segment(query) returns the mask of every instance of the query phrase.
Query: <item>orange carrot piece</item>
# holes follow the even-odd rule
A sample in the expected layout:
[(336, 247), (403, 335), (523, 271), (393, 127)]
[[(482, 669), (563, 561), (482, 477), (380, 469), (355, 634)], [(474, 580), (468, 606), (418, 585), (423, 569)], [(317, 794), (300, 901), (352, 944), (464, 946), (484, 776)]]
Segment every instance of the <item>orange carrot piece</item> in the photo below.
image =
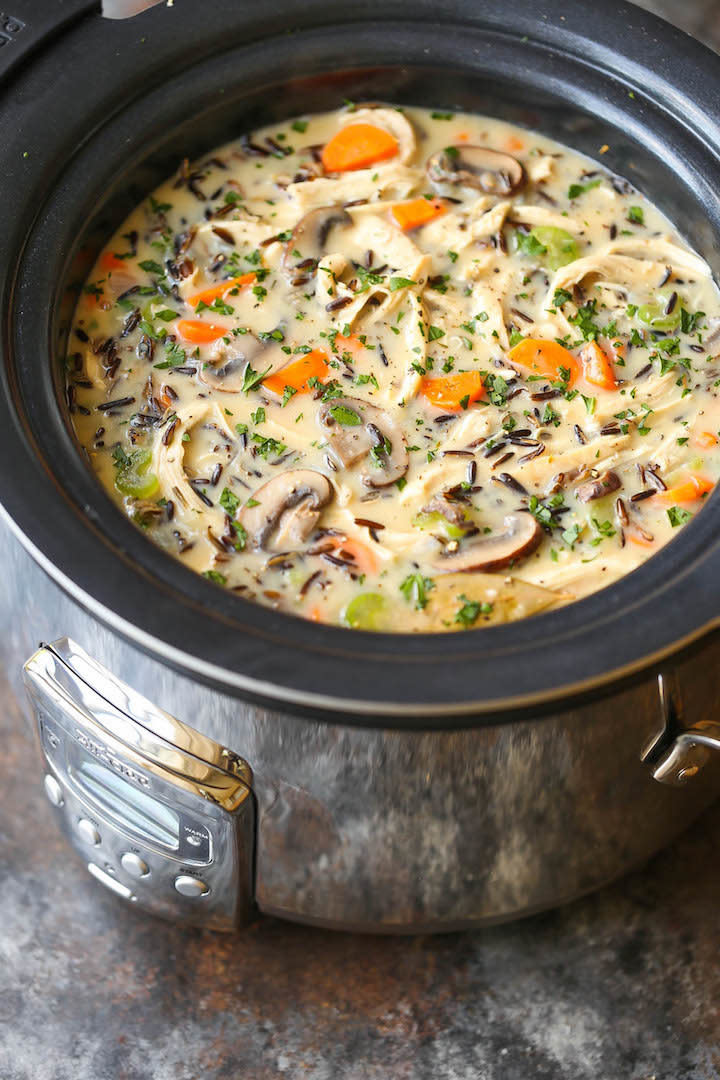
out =
[(185, 340), (194, 344), (209, 344), (229, 333), (229, 328), (199, 320), (180, 320), (177, 324), (177, 331)]
[(570, 386), (577, 378), (579, 371), (578, 362), (572, 353), (553, 340), (526, 338), (511, 349), (508, 354), (510, 361), (522, 368), (529, 370), (532, 374), (544, 376), (553, 381), (560, 379), (560, 368), (570, 372), (569, 382)]
[(106, 271), (121, 270), (127, 270), (125, 260), (121, 259), (112, 252), (107, 251), (102, 254), (100, 261), (100, 268)]
[(223, 281), (219, 285), (208, 288), (188, 298), (188, 302), (192, 307), (196, 307), (201, 302), (209, 305), (218, 297), (222, 298), (226, 293), (233, 289), (239, 288), (255, 281), (256, 277), (255, 272), (251, 272)]
[(328, 541), (333, 540), (332, 550), (347, 552), (353, 558), (355, 567), (366, 575), (373, 575), (378, 572), (379, 564), (376, 554), (368, 545), (354, 538), (340, 537), (326, 537)]
[(524, 141), (515, 135), (508, 136), (505, 146), (505, 148), (510, 154), (520, 152), (525, 149), (525, 145)]
[(323, 608), (318, 605), (312, 608), (308, 614), (308, 618), (312, 621), (317, 622), (325, 622), (324, 613)]
[(327, 377), (329, 370), (326, 355), (320, 350), (313, 351), (294, 360), (279, 370), (273, 373), (263, 380), (263, 387), (282, 397), (286, 388), (290, 387), (297, 393), (303, 393), (311, 389), (308, 383), (310, 378), (316, 378), (321, 380)]
[(394, 157), (398, 151), (398, 144), (394, 137), (383, 129), (367, 123), (349, 124), (340, 130), (324, 147), (321, 156), (323, 166), (327, 172), (344, 172), (366, 168), (376, 163)]
[(393, 205), (391, 212), (398, 225), (405, 231), (409, 231), (425, 225), (441, 216), (447, 212), (447, 207), (441, 199), (426, 199), (422, 197)]
[(654, 540), (648, 540), (642, 533), (631, 527), (625, 529), (625, 534), (628, 540), (637, 546), (645, 548), (652, 548), (656, 545)]
[(485, 389), (479, 372), (466, 372), (454, 375), (432, 378), (423, 376), (420, 386), (420, 392), (432, 405), (447, 411), (460, 411), (463, 406), (463, 401), (467, 398), (467, 405), (484, 397)]
[(718, 444), (718, 438), (712, 433), (705, 430), (704, 432), (700, 432), (694, 437), (693, 442), (699, 447), (703, 449), (710, 449)]
[(454, 141), (461, 142), (468, 142), (470, 138), (469, 132), (465, 131), (460, 131), (454, 136)]
[(617, 383), (612, 365), (606, 353), (596, 342), (592, 341), (581, 350), (580, 357), (583, 368), (583, 375), (586, 381), (594, 386), (610, 391), (617, 389)]
[(688, 473), (685, 480), (681, 483), (660, 493), (656, 496), (663, 503), (669, 505), (696, 501), (713, 489), (714, 484), (706, 478), (694, 473)]
[(353, 333), (347, 336), (340, 334), (336, 334), (334, 347), (332, 351), (336, 354), (342, 355), (343, 352), (348, 351), (356, 354), (365, 349), (365, 346), (357, 334)]

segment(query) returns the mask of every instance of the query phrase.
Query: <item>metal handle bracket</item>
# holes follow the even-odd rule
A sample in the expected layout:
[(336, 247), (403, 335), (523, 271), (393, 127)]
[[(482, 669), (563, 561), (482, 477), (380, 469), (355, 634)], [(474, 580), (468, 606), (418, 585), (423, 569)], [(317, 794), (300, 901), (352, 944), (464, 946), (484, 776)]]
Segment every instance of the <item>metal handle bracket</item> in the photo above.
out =
[(669, 786), (682, 787), (697, 774), (710, 758), (712, 751), (720, 752), (720, 723), (712, 721), (701, 721), (689, 728), (683, 727), (679, 704), (679, 695), (675, 693), (670, 679), (667, 675), (658, 674), (658, 689), (663, 725), (658, 735), (653, 738), (641, 755), (641, 759), (649, 765), (654, 779)]

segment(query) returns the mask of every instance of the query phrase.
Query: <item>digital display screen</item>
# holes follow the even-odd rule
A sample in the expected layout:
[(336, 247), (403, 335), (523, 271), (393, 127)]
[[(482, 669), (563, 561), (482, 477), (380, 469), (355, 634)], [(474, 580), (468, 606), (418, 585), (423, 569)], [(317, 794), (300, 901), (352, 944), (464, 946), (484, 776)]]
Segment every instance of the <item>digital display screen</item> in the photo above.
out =
[(179, 847), (180, 820), (178, 814), (126, 780), (120, 775), (76, 746), (74, 762), (69, 770), (77, 786), (107, 815), (145, 839), (175, 850)]

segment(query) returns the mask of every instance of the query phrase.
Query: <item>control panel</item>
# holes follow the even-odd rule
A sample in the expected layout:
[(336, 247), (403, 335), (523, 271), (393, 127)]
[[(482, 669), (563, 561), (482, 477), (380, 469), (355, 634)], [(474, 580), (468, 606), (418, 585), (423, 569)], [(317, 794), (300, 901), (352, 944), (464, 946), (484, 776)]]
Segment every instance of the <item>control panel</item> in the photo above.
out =
[(221, 930), (232, 930), (249, 917), (252, 901), (254, 806), (251, 769), (242, 758), (156, 707), (101, 666), (69, 639), (41, 647), (25, 665), (24, 679), (33, 709), (44, 762), (44, 790), (71, 842), (81, 856), (90, 874), (116, 895), (148, 911), (173, 920)]

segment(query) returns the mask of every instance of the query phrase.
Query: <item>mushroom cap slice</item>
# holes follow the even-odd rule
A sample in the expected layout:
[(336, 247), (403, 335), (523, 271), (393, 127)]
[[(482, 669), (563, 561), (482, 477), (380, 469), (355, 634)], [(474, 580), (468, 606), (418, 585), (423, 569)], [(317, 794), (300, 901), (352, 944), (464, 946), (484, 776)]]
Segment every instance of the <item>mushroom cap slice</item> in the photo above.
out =
[(460, 185), (477, 189), (491, 195), (506, 196), (514, 194), (524, 186), (526, 179), (524, 167), (518, 160), (510, 155), (484, 147), (468, 145), (461, 145), (447, 148), (436, 153), (429, 158), (426, 165), (427, 174), (432, 183)]
[[(198, 373), (201, 380), (210, 387), (228, 393), (238, 393), (242, 391), (246, 369), (257, 362), (267, 367), (276, 358), (279, 366), (286, 363), (287, 358), (278, 348), (275, 342), (266, 345), (251, 334), (246, 334), (237, 338), (229, 348), (223, 345), (215, 351), (216, 361), (200, 366)], [(277, 358), (272, 354), (277, 353)]]
[(264, 484), (253, 493), (253, 499), (258, 505), (244, 506), (237, 517), (247, 533), (253, 547), (268, 550), (285, 550), (301, 546), (307, 539), (315, 527), (323, 509), (332, 500), (333, 486), (324, 474), (308, 469), (292, 469), (280, 473)]
[[(383, 487), (395, 482), (406, 474), (409, 466), (409, 459), (404, 436), (387, 413), (374, 405), (359, 399), (348, 397), (329, 400), (322, 405), (318, 414), (319, 423), (329, 432), (329, 446), (343, 467), (348, 467), (367, 456), (376, 448), (373, 465), (363, 470), (362, 477), (364, 485), (371, 487)], [(343, 417), (351, 422), (343, 424)]]
[(609, 470), (597, 477), (589, 480), (579, 485), (575, 490), (575, 494), (579, 501), (586, 503), (602, 497), (620, 489), (622, 486), (622, 482), (617, 474), (613, 470)]
[(543, 529), (531, 514), (522, 512), (508, 515), (504, 519), (505, 532), (499, 534), (473, 539), (462, 545), (458, 551), (444, 557), (433, 564), (436, 569), (446, 572), (461, 572), (478, 571), (491, 572), (503, 569), (511, 564), (529, 556), (538, 548), (543, 536)]
[(326, 252), (329, 235), (336, 227), (347, 227), (353, 224), (352, 218), (341, 205), (330, 205), (315, 208), (309, 211), (298, 221), (285, 245), (282, 260), (282, 269), (291, 282), (311, 275), (315, 270), (317, 264)]

